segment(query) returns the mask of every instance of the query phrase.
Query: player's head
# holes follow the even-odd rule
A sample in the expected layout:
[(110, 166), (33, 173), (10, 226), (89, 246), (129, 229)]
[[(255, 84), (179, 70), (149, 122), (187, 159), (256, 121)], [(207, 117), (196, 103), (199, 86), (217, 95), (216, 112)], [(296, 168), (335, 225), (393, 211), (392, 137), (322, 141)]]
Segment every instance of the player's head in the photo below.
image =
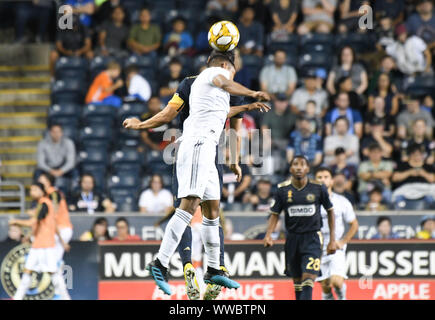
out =
[(229, 71), (230, 71), (230, 73), (234, 75), (235, 73), (235, 55), (233, 51), (228, 51), (224, 52), (213, 50), (209, 57), (207, 61), (207, 66), (210, 67), (221, 67)]
[(300, 180), (304, 179), (309, 172), (310, 171), (310, 167), (308, 159), (305, 156), (301, 155), (296, 155), (292, 160), (290, 164), (290, 172), (293, 178)]
[(49, 189), (48, 188), (53, 186), (55, 182), (55, 177), (49, 173), (45, 172), (41, 174), (38, 179), (38, 182), (44, 185), (45, 189)]
[(333, 185), (333, 175), (331, 169), (327, 167), (320, 167), (316, 169), (315, 174), (315, 179), (323, 184), (329, 189), (331, 189)]
[(33, 200), (38, 200), (44, 196), (45, 196), (46, 193), (45, 188), (43, 184), (39, 182), (35, 182), (31, 185), (30, 190), (30, 195)]

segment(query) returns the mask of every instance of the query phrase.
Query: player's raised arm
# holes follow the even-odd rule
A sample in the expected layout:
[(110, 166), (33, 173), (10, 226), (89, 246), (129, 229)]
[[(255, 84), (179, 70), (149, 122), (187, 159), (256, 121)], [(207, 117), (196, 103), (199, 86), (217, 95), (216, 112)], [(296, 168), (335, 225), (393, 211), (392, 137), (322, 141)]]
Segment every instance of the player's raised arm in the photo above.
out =
[(165, 108), (151, 118), (147, 120), (142, 122), (136, 118), (129, 118), (123, 121), (123, 125), (126, 129), (130, 129), (137, 130), (155, 128), (159, 127), (173, 120), (177, 115), (178, 111), (169, 105), (168, 104)]
[(236, 82), (228, 79), (224, 76), (219, 74), (214, 77), (212, 82), (215, 86), (220, 88), (226, 91), (232, 95), (247, 96), (262, 101), (270, 101), (270, 96), (265, 92), (259, 91), (255, 91), (251, 90)]
[(254, 110), (258, 110), (261, 112), (268, 112), (271, 108), (265, 104), (260, 102), (254, 102), (254, 103), (237, 106), (231, 106), (227, 118), (231, 118), (242, 112), (246, 112)]

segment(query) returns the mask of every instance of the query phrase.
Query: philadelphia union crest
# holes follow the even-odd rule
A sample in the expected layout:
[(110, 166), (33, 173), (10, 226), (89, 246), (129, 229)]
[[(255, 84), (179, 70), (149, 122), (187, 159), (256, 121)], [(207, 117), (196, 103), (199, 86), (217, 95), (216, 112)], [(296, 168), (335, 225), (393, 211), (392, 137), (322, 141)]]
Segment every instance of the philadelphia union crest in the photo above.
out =
[[(7, 254), (2, 263), (0, 269), (0, 276), (3, 287), (9, 296), (13, 297), (19, 285), (24, 268), (25, 261), (30, 249), (30, 244), (23, 244), (15, 247)], [(47, 273), (40, 273), (32, 272), (32, 278), (31, 285), (24, 298), (26, 300), (45, 300), (52, 299), (54, 295), (54, 288), (51, 282), (51, 276)]]

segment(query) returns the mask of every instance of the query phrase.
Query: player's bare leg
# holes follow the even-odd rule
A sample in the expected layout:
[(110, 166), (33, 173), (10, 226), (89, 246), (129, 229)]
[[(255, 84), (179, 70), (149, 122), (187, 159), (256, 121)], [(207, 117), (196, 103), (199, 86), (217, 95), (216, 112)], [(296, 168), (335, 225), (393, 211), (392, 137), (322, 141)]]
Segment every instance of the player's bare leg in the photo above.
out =
[(308, 273), (303, 273), (302, 278), (301, 284), (302, 290), (300, 296), (300, 300), (312, 300), (312, 293), (314, 285), (314, 282), (317, 276), (317, 275), (312, 274)]
[(207, 266), (207, 271), (204, 276), (204, 282), (208, 284), (214, 284), (230, 288), (237, 288), (241, 286), (238, 283), (230, 279), (225, 271), (220, 269), (220, 251), (219, 218), (219, 200), (208, 200), (203, 202), (202, 208), (204, 209), (203, 214), (203, 221), (201, 234), (207, 256), (208, 265)]
[(330, 279), (331, 284), (335, 291), (337, 295), (338, 300), (346, 300), (346, 285), (344, 282), (344, 278), (340, 276), (334, 275), (332, 275)]
[(200, 198), (188, 196), (182, 199), (179, 208), (176, 209), (174, 214), (169, 221), (166, 227), (163, 239), (156, 260), (150, 263), (147, 267), (147, 269), (159, 288), (166, 294), (171, 295), (171, 290), (168, 282), (167, 273), (170, 259), (175, 252), (178, 246), (182, 236), (186, 228), (190, 223), (197, 208), (200, 202)]
[(334, 296), (333, 296), (331, 284), (329, 279), (324, 279), (326, 280), (321, 281), (322, 293), (322, 300), (335, 300)]

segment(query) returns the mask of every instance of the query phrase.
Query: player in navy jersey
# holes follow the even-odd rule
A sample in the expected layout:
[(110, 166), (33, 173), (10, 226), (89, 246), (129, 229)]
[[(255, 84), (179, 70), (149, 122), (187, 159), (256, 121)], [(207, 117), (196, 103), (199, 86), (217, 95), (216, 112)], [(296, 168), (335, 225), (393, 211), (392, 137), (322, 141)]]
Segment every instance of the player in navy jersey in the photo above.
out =
[[(176, 92), (165, 108), (155, 116), (141, 123), (138, 119), (132, 118), (125, 120), (123, 124), (125, 128), (138, 130), (158, 127), (171, 121), (178, 116), (179, 129), (183, 131), (183, 125), (185, 120), (189, 115), (189, 99), (191, 87), (197, 76), (191, 76), (184, 79), (179, 85)], [(192, 240), (192, 233), (189, 225), (184, 233), (180, 242), (178, 249), (184, 268), (184, 272), (186, 283), (186, 293), (190, 299), (199, 299), (199, 287), (196, 280), (195, 271), (192, 264), (191, 252)], [(243, 104), (243, 98), (238, 96), (230, 96), (230, 111), (228, 115), (230, 119), (230, 127), (238, 132), (241, 127), (241, 123), (243, 116), (242, 112), (254, 110), (267, 111), (271, 108), (261, 102), (256, 102), (249, 104)], [(217, 297), (221, 290), (220, 286), (208, 283), (204, 299), (213, 299)], [(219, 229), (221, 250), (220, 248), (220, 261), (221, 269), (226, 272), (224, 264), (224, 246), (223, 231), (221, 227)], [(222, 175), (223, 165), (218, 163), (218, 156), (215, 161), (218, 172), (221, 188), (222, 190)], [(237, 162), (231, 165), (232, 170), (241, 180), (241, 171)], [(173, 185), (174, 195), (178, 187), (178, 183), (174, 164), (173, 179)], [(235, 159), (239, 159), (240, 147), (240, 139), (238, 139), (237, 144)], [(180, 199), (175, 199), (174, 208), (178, 206)], [(174, 212), (160, 221), (161, 223), (171, 217)], [(203, 213), (207, 208), (202, 208)]]
[(276, 226), (281, 212), (285, 213), (286, 240), (285, 247), (286, 275), (293, 278), (296, 300), (312, 300), (312, 291), (315, 280), (320, 272), (320, 262), (323, 242), (321, 230), (322, 226), (321, 205), (327, 211), (330, 234), (329, 243), (327, 247), (327, 254), (332, 254), (336, 251), (334, 210), (325, 186), (317, 182), (310, 181), (307, 176), (310, 169), (308, 160), (303, 156), (298, 155), (292, 161), (290, 167), (291, 179), (278, 185), (278, 189), (271, 206), (267, 231), (264, 240), (264, 245), (268, 247), (273, 245), (271, 235)]

